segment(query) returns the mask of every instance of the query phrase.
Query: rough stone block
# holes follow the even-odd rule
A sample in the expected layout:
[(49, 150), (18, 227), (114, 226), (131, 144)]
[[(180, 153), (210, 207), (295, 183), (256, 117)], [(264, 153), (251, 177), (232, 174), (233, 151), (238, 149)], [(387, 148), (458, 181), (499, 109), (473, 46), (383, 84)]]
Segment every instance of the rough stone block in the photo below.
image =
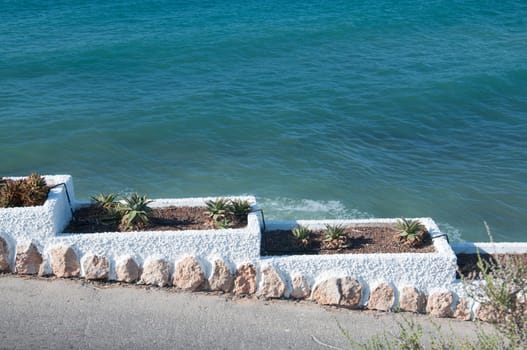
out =
[(11, 271), (11, 267), (9, 259), (9, 250), (7, 242), (1, 237), (0, 238), (0, 272), (9, 272)]
[(231, 270), (227, 264), (221, 259), (214, 260), (214, 263), (212, 269), (212, 273), (208, 281), (210, 290), (215, 291), (222, 291), (227, 293), (232, 291), (234, 284), (234, 276), (231, 272)]
[(42, 257), (37, 247), (32, 243), (27, 244), (20, 244), (17, 246), (16, 261), (16, 272), (19, 274), (37, 274), (43, 261)]
[(452, 309), (452, 305), (454, 298), (453, 293), (449, 291), (447, 292), (438, 292), (433, 294), (429, 296), (427, 306), (427, 312), (433, 316), (442, 318), (451, 317), (453, 312)]
[(340, 305), (349, 308), (359, 308), (362, 295), (362, 288), (360, 282), (350, 277), (346, 277), (339, 280), (339, 288), (341, 292), (341, 296)]
[(291, 298), (298, 299), (302, 299), (306, 298), (310, 295), (311, 291), (308, 281), (302, 275), (298, 275), (293, 278), (292, 283), (292, 290), (290, 296)]
[(264, 298), (280, 298), (284, 296), (285, 290), (285, 284), (282, 279), (278, 273), (274, 268), (270, 267), (265, 267), (262, 271), (262, 285), (259, 291), (258, 290), (258, 295)]
[(145, 263), (143, 267), (143, 272), (141, 276), (141, 282), (145, 284), (152, 285), (156, 285), (162, 287), (169, 285), (169, 270), (170, 266), (168, 262), (163, 259), (159, 258), (153, 259), (148, 259)]
[(487, 303), (484, 303), (480, 305), (476, 311), (476, 316), (480, 321), (492, 323), (496, 323), (502, 321), (505, 317), (503, 313), (498, 310), (497, 308), (492, 305)]
[(467, 299), (461, 297), (454, 311), (453, 317), (458, 319), (467, 321), (471, 320), (471, 314), (470, 305)]
[(254, 266), (250, 263), (246, 263), (238, 267), (236, 274), (234, 286), (234, 294), (240, 295), (249, 294), (254, 294), (256, 291), (256, 270)]
[(173, 286), (179, 289), (189, 291), (194, 291), (204, 284), (205, 278), (204, 274), (197, 260), (193, 256), (189, 256), (184, 258), (180, 262), (176, 263), (173, 276)]
[(54, 275), (58, 277), (63, 278), (78, 277), (80, 274), (80, 266), (77, 255), (71, 247), (67, 246), (61, 246), (50, 249), (51, 265), (51, 269)]
[(133, 258), (129, 257), (121, 260), (116, 264), (116, 280), (122, 282), (131, 283), (135, 282), (139, 279), (140, 275), (140, 269), (138, 265)]
[(340, 302), (342, 297), (339, 284), (340, 284), (340, 279), (336, 278), (329, 278), (316, 285), (312, 293), (311, 299), (319, 304), (324, 305), (338, 305)]
[(83, 259), (83, 263), (84, 277), (90, 280), (103, 280), (108, 279), (110, 268), (109, 260), (103, 256), (92, 255), (88, 255)]
[(403, 288), (401, 295), (400, 302), (399, 301), (401, 311), (411, 312), (416, 313), (422, 313), (422, 314), (426, 313), (427, 297), (423, 292), (419, 291), (413, 286), (407, 286)]
[(375, 287), (371, 292), (370, 297), (368, 303), (368, 308), (370, 309), (382, 311), (391, 311), (393, 307), (395, 300), (395, 294), (393, 289), (388, 284), (383, 283)]

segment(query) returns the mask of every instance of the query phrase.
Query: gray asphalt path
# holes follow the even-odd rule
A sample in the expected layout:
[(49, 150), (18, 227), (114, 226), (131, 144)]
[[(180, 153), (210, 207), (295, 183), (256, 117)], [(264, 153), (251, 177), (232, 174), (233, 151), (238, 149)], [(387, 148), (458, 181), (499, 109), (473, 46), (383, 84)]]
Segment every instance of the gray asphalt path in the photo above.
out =
[[(168, 289), (163, 289), (86, 283), (80, 280), (36, 279), (0, 274), (0, 349), (348, 349), (352, 348), (340, 329), (338, 323), (346, 330), (355, 341), (362, 342), (374, 335), (387, 331), (396, 331), (401, 318), (393, 314), (326, 308), (306, 302), (276, 301), (268, 302), (251, 299), (231, 299), (225, 296), (195, 293), (177, 293)], [(433, 319), (450, 337), (456, 334), (461, 337), (475, 334), (476, 324), (462, 321)], [(426, 331), (435, 328), (428, 317), (405, 314), (407, 319), (423, 325)]]

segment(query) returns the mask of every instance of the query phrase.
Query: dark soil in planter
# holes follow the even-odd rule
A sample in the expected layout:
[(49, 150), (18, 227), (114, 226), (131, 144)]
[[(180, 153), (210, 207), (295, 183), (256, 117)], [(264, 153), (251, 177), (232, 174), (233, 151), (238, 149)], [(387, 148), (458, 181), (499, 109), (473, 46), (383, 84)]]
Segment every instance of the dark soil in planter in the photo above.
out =
[[(457, 279), (462, 277), (472, 279), (479, 279), (481, 275), (481, 270), (478, 266), (478, 254), (473, 253), (469, 254), (459, 253), (461, 254), (456, 254), (458, 268)], [(482, 260), (494, 266), (498, 264), (505, 267), (508, 264), (512, 262), (527, 266), (527, 254), (480, 254)]]
[(397, 239), (397, 231), (392, 225), (378, 225), (360, 226), (347, 226), (345, 229), (347, 240), (345, 246), (338, 249), (325, 249), (324, 244), (325, 236), (322, 230), (312, 231), (309, 247), (303, 247), (293, 235), (290, 230), (277, 230), (264, 232), (262, 236), (261, 255), (268, 256), (314, 254), (332, 254), (397, 253), (428, 253), (436, 251), (427, 233), (428, 240), (422, 245), (418, 247), (411, 247)]
[[(200, 230), (215, 229), (214, 224), (211, 218), (205, 212), (205, 207), (164, 207), (162, 208), (152, 208), (153, 216), (150, 221), (148, 226), (140, 231), (161, 231)], [(92, 206), (80, 208), (75, 211), (73, 219), (65, 229), (64, 232), (73, 233), (86, 233), (109, 232), (119, 231), (119, 222), (110, 220), (104, 218), (105, 212), (98, 207)], [(238, 223), (228, 228), (239, 228), (247, 225), (247, 217), (244, 222)]]

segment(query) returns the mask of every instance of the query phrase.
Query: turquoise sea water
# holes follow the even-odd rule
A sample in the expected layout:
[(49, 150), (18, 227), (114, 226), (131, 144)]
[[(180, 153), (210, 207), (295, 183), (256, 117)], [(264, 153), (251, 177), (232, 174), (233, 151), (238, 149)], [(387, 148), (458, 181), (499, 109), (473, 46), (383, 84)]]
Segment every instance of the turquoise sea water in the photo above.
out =
[(391, 0), (363, 1), (112, 1), (0, 1), (0, 175), (25, 175), (31, 172), (73, 174), (78, 197), (85, 199), (99, 192), (141, 192), (155, 198), (254, 193), (269, 218), (332, 218), (432, 216), (453, 239), (487, 240), (483, 220), (487, 220), (497, 240), (527, 240), (527, 4), (522, 0), (427, 1)]

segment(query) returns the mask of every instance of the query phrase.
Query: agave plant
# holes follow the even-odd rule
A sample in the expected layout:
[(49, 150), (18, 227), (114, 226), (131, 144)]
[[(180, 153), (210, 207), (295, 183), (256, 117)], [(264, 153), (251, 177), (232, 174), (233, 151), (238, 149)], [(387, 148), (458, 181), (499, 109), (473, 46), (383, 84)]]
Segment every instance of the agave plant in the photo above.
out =
[(21, 181), (17, 180), (5, 179), (7, 180), (3, 180), (2, 186), (0, 188), (0, 207), (17, 207), (23, 205), (23, 201), (21, 197)]
[(0, 207), (10, 207), (31, 206), (42, 205), (47, 198), (49, 189), (44, 178), (36, 173), (34, 173), (24, 179), (16, 180), (8, 179), (2, 180), (2, 183), (0, 187)]
[(418, 220), (413, 220), (409, 219), (401, 218), (395, 225), (398, 231), (398, 238), (405, 243), (415, 247), (421, 244), (425, 237), (426, 229), (424, 225)]
[(92, 200), (96, 206), (108, 210), (114, 209), (117, 206), (118, 202), (116, 201), (117, 197), (117, 195), (113, 193), (105, 194), (106, 193), (101, 193), (99, 194), (91, 197)]
[(345, 228), (341, 225), (332, 225), (326, 224), (324, 231), (325, 237), (324, 244), (326, 248), (331, 249), (337, 249), (342, 247), (346, 245), (347, 241), (347, 236), (345, 232)]
[(307, 247), (310, 244), (311, 232), (307, 227), (301, 226), (297, 226), (292, 229), (292, 233), (295, 238), (303, 247)]
[(218, 221), (214, 221), (216, 222), (214, 223), (216, 228), (220, 228), (223, 229), (228, 228), (232, 226), (232, 222), (226, 217), (223, 218)]
[(326, 238), (328, 241), (341, 239), (341, 238), (345, 237), (345, 230), (343, 226), (341, 225), (331, 225), (327, 224), (325, 229), (324, 231)]
[(232, 220), (238, 223), (242, 223), (246, 221), (248, 215), (252, 210), (251, 203), (247, 200), (235, 199), (230, 202), (228, 209), (228, 215), (232, 217)]
[(222, 221), (229, 214), (230, 206), (229, 200), (224, 198), (220, 198), (216, 200), (210, 200), (205, 202), (206, 208), (205, 212), (212, 218), (214, 222)]
[(42, 176), (37, 173), (33, 173), (25, 179), (21, 181), (21, 196), (25, 206), (29, 206), (42, 205), (45, 201), (47, 197), (49, 190), (45, 180)]
[(100, 211), (98, 214), (98, 220), (106, 224), (112, 225), (118, 222), (122, 219), (122, 214), (121, 210), (122, 204), (117, 201), (117, 195), (113, 193), (106, 194), (102, 193), (91, 197), (94, 204)]
[(123, 202), (119, 204), (118, 209), (122, 215), (121, 220), (120, 226), (122, 230), (129, 231), (135, 229), (142, 228), (147, 226), (152, 215), (152, 211), (148, 204), (152, 202), (145, 196), (141, 196), (135, 193), (130, 196), (123, 198)]

